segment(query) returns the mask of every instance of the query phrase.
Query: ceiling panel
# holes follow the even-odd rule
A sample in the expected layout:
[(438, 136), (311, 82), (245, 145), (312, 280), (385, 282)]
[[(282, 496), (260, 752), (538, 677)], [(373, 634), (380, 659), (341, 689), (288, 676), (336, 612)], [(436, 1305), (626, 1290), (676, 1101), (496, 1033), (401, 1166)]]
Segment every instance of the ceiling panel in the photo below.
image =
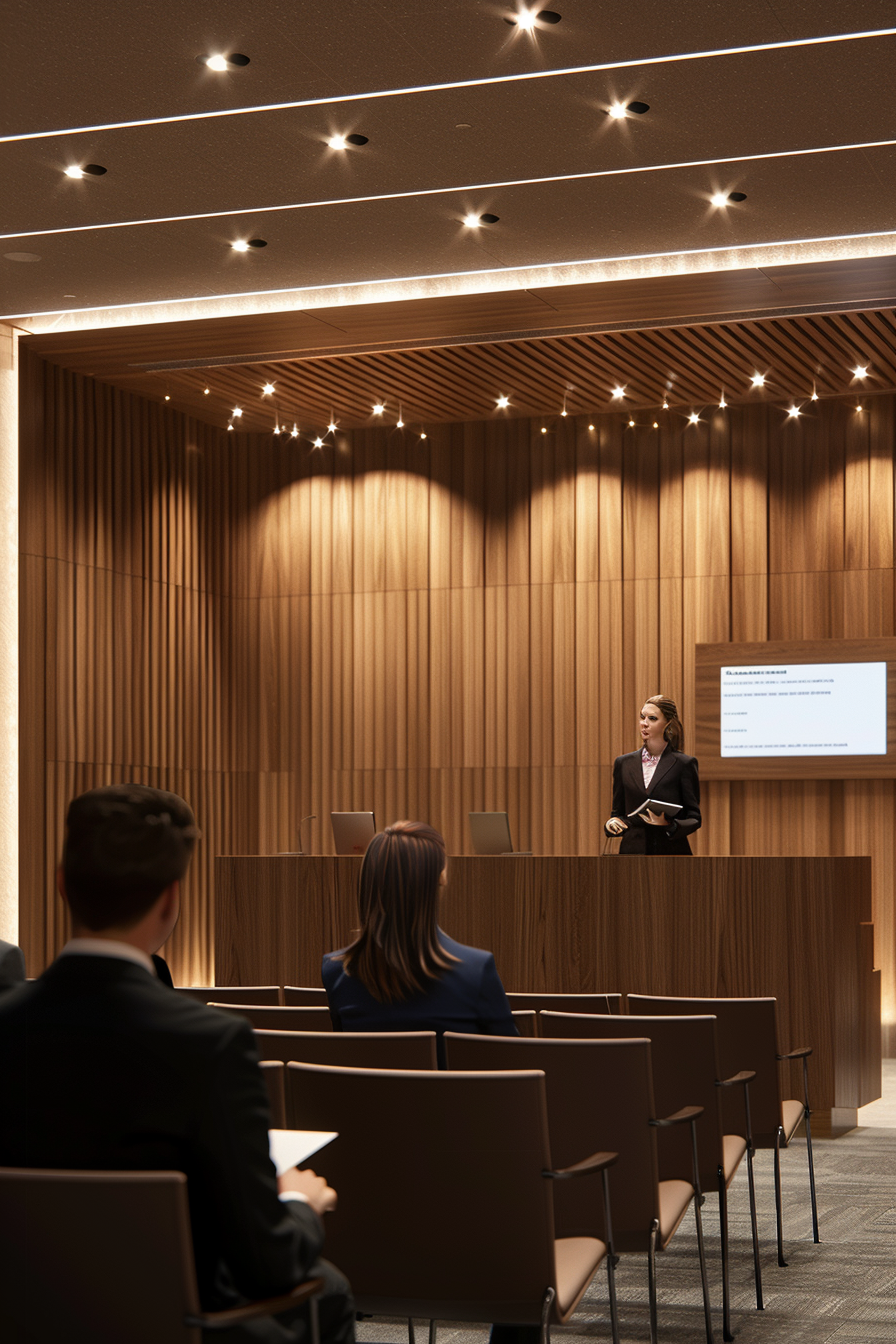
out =
[[(746, 0), (734, 6), (699, 0), (672, 6), (652, 0), (640, 5), (609, 5), (602, 0), (557, 0), (563, 21), (529, 39), (502, 21), (517, 6), (494, 0), (420, 0), (395, 5), (386, 0), (332, 0), (316, 6), (272, 0), (251, 8), (232, 0), (133, 0), (125, 7), (113, 0), (51, 0), (37, 7), (28, 0), (6, 0), (3, 39), (14, 56), (5, 66), (1, 117), (8, 134), (292, 100), (505, 74), (878, 28), (893, 24), (891, 0), (863, 0), (768, 3)], [(244, 52), (252, 61), (245, 69), (216, 75), (197, 65), (194, 57), (214, 49)]]

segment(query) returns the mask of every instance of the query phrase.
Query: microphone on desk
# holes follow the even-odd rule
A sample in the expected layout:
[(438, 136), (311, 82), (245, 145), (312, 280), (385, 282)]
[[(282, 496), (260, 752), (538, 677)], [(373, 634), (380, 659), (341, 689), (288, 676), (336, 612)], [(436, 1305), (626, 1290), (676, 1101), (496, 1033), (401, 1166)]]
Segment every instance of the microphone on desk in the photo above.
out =
[(310, 814), (310, 815), (302, 818), (297, 829), (299, 845), (298, 853), (303, 855), (304, 853), (301, 835), (301, 828), (305, 821), (316, 819), (316, 814)]

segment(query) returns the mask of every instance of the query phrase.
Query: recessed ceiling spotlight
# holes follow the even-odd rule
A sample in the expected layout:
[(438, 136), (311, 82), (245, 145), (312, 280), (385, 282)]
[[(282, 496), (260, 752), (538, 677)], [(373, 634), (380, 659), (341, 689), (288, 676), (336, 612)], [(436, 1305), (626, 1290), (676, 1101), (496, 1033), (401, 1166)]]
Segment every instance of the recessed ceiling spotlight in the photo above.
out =
[(653, 422), (653, 427), (655, 430), (659, 428), (659, 426), (658, 422)]
[(234, 428), (233, 424), (229, 423), (227, 426), (227, 430), (230, 432), (233, 432)]
[(857, 365), (852, 371), (855, 378), (860, 379), (865, 379), (868, 375), (868, 366)]
[(206, 387), (204, 390), (203, 394), (205, 395), (209, 395), (210, 393), (210, 388)]
[(295, 421), (289, 437), (297, 438), (299, 435), (299, 430), (297, 425)]
[(263, 386), (262, 391), (262, 395), (273, 395), (275, 391), (275, 384), (268, 382)]
[(714, 192), (710, 198), (711, 203), (714, 207), (721, 208), (727, 206), (728, 202), (728, 193), (722, 192)]
[(611, 104), (607, 109), (607, 115), (612, 119), (624, 119), (627, 115), (627, 109), (626, 105), (617, 101)]
[(499, 222), (499, 216), (489, 213), (479, 214), (471, 212), (464, 216), (463, 222), (466, 227), (471, 228), (475, 228), (484, 224), (489, 225)]
[(698, 423), (700, 418), (698, 412), (692, 411), (689, 416), (689, 424), (695, 425)]
[(240, 53), (223, 54), (217, 53), (208, 55), (201, 55), (196, 57), (197, 62), (216, 72), (225, 72), (231, 69), (242, 68), (250, 64), (250, 58)]
[(237, 418), (241, 417), (243, 413), (242, 408), (238, 407), (234, 407), (232, 411), (232, 415)]
[(509, 397), (502, 395), (497, 398), (496, 403), (498, 409), (505, 409), (510, 405)]
[(313, 447), (317, 449), (323, 448), (324, 444), (322, 438), (318, 436), (314, 439), (313, 443)]
[(665, 398), (662, 404), (662, 409), (665, 410), (669, 410), (669, 405)]
[(165, 394), (164, 399), (166, 402), (170, 401), (170, 394)]
[(399, 418), (396, 423), (396, 427), (400, 429), (404, 427), (404, 423), (403, 419)]
[(372, 410), (373, 414), (378, 416), (384, 414), (385, 410), (385, 404), (381, 403), (374, 403)]
[(540, 433), (545, 434), (547, 433), (547, 428), (543, 426), (542, 425)]
[(421, 432), (420, 437), (421, 440), (425, 440), (427, 439), (427, 435), (425, 432)]
[(630, 418), (628, 423), (629, 427), (635, 427), (635, 422), (633, 418)]
[(553, 25), (559, 23), (562, 17), (558, 12), (550, 10), (534, 10), (520, 9), (513, 17), (505, 16), (505, 23), (519, 27), (523, 31), (532, 32), (536, 27), (538, 22)]
[(819, 399), (818, 396), (817, 391), (814, 387), (810, 399), (813, 403)]
[(331, 420), (327, 427), (327, 431), (330, 433), (336, 433), (337, 425), (335, 421)]
[(856, 411), (860, 413), (863, 411), (863, 407), (861, 404), (857, 404), (856, 407)]
[(259, 238), (248, 239), (250, 240), (239, 239), (234, 241), (231, 245), (232, 249), (241, 253), (245, 253), (252, 249), (260, 249), (267, 246), (267, 241)]
[(340, 134), (336, 134), (329, 138), (327, 142), (328, 146), (335, 150), (344, 150), (350, 146), (355, 147), (360, 147), (369, 143), (369, 137), (356, 133), (352, 133), (347, 135)]
[(589, 431), (593, 432), (595, 427), (593, 424), (589, 424), (588, 429), (589, 427)]
[(752, 375), (751, 382), (751, 386), (754, 388), (760, 388), (764, 386), (766, 381), (765, 375), (757, 372)]
[(279, 424), (274, 426), (273, 432), (274, 436), (280, 436), (281, 430)]
[(727, 408), (727, 404), (723, 391), (719, 404), (719, 408), (723, 409)]
[(622, 399), (625, 395), (625, 386), (616, 385), (612, 391), (612, 399)]
[(800, 408), (794, 404), (789, 407), (787, 414), (789, 418), (797, 419), (801, 413)]
[(83, 165), (69, 165), (64, 171), (66, 176), (72, 179), (81, 179), (86, 176), (101, 176), (106, 174), (107, 170), (105, 167), (97, 164), (87, 164)]
[(560, 411), (561, 417), (565, 418), (569, 415), (568, 414), (567, 410), (565, 408)]

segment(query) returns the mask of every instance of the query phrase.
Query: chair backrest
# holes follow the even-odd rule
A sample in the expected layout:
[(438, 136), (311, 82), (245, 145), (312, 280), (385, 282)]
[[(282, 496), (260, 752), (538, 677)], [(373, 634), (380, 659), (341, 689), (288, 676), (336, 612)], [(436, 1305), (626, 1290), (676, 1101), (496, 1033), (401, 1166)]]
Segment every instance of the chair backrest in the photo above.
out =
[(332, 1023), (327, 1006), (275, 1006), (219, 1003), (212, 1000), (209, 1005), (247, 1018), (256, 1030), (332, 1032)]
[[(445, 1033), (445, 1043), (449, 1070), (539, 1069), (545, 1072), (552, 1162), (555, 1167), (568, 1166), (597, 1151), (615, 1151), (620, 1156), (609, 1172), (614, 1239), (618, 1250), (641, 1250), (646, 1247), (652, 1222), (659, 1212), (656, 1130), (648, 1123), (655, 1116), (651, 1069), (651, 1052), (649, 1040), (556, 1040), (503, 1038)], [(595, 1236), (606, 1240), (601, 1200), (591, 1178), (558, 1182), (553, 1196), (557, 1236)]]
[(512, 1009), (541, 1011), (545, 1010), (576, 1013), (622, 1013), (622, 993), (578, 994), (540, 993), (508, 993), (507, 997)]
[(199, 1310), (188, 1209), (186, 1177), (180, 1172), (110, 1172), (13, 1169), (0, 1168), (0, 1206), (5, 1234), (0, 1262), (0, 1314), (3, 1339), (12, 1344), (134, 1344), (200, 1344), (200, 1330), (184, 1326), (184, 1317)]
[(327, 1216), (327, 1254), (349, 1278), (359, 1309), (385, 1314), (460, 1320), (537, 1323), (544, 1289), (555, 1284), (551, 1185), (540, 1173), (550, 1165), (543, 1074), (531, 1071), (496, 1074), (337, 1069), (290, 1063), (286, 1072), (287, 1107), (301, 1128), (335, 1130), (340, 1136), (314, 1156), (314, 1168), (340, 1192), (338, 1208)]
[(367, 1033), (256, 1031), (256, 1043), (262, 1058), (290, 1062), (302, 1062), (338, 1067), (430, 1070), (436, 1068), (436, 1032), (421, 1032)]
[[(776, 1059), (777, 1049), (776, 1002), (775, 998), (677, 998), (629, 994), (628, 1011), (652, 1015), (713, 1014), (717, 1019), (717, 1034), (719, 1065), (722, 1077), (729, 1077), (744, 1069), (755, 1070), (756, 1077), (750, 1082), (750, 1100), (753, 1134), (757, 1146), (765, 1147), (773, 1142), (775, 1130), (781, 1122), (781, 1091), (779, 1066)], [(723, 1089), (722, 1110), (725, 1133), (742, 1133), (743, 1122), (742, 1099), (739, 1088)]]
[(271, 1127), (282, 1129), (286, 1127), (284, 1080), (285, 1065), (282, 1060), (261, 1059), (260, 1064), (267, 1088), (271, 1122)]
[[(697, 1123), (701, 1186), (716, 1189), (718, 1166), (724, 1164), (722, 1114), (716, 1040), (716, 1019), (712, 1016), (682, 1016), (580, 1015), (545, 1013), (541, 1015), (542, 1036), (549, 1038), (650, 1038), (654, 1096), (658, 1116), (667, 1116), (691, 1104), (705, 1108)], [(694, 1180), (690, 1126), (676, 1126), (658, 1130), (657, 1139), (660, 1179)], [(734, 1133), (745, 1133), (742, 1090), (738, 1089), (740, 1124)]]
[(185, 987), (175, 986), (177, 992), (207, 1004), (212, 1002), (221, 1005), (255, 1004), (260, 1005), (278, 1005), (280, 1001), (280, 986), (259, 986), (237, 987), (215, 986), (193, 986)]
[(537, 1013), (533, 1010), (528, 1010), (512, 1009), (511, 1014), (519, 1032), (520, 1036), (530, 1037), (534, 1037), (538, 1035), (537, 1026)]
[(324, 988), (284, 986), (282, 992), (282, 1001), (285, 1006), (325, 1006), (327, 1002), (326, 992)]

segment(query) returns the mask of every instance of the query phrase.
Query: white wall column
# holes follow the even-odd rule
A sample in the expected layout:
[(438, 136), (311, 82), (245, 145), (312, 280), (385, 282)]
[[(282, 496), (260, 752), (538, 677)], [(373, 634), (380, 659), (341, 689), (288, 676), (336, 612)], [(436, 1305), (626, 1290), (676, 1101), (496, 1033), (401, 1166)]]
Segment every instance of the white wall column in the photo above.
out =
[(18, 612), (18, 404), (17, 331), (0, 322), (0, 938), (19, 942), (19, 816), (18, 703), (19, 635)]

